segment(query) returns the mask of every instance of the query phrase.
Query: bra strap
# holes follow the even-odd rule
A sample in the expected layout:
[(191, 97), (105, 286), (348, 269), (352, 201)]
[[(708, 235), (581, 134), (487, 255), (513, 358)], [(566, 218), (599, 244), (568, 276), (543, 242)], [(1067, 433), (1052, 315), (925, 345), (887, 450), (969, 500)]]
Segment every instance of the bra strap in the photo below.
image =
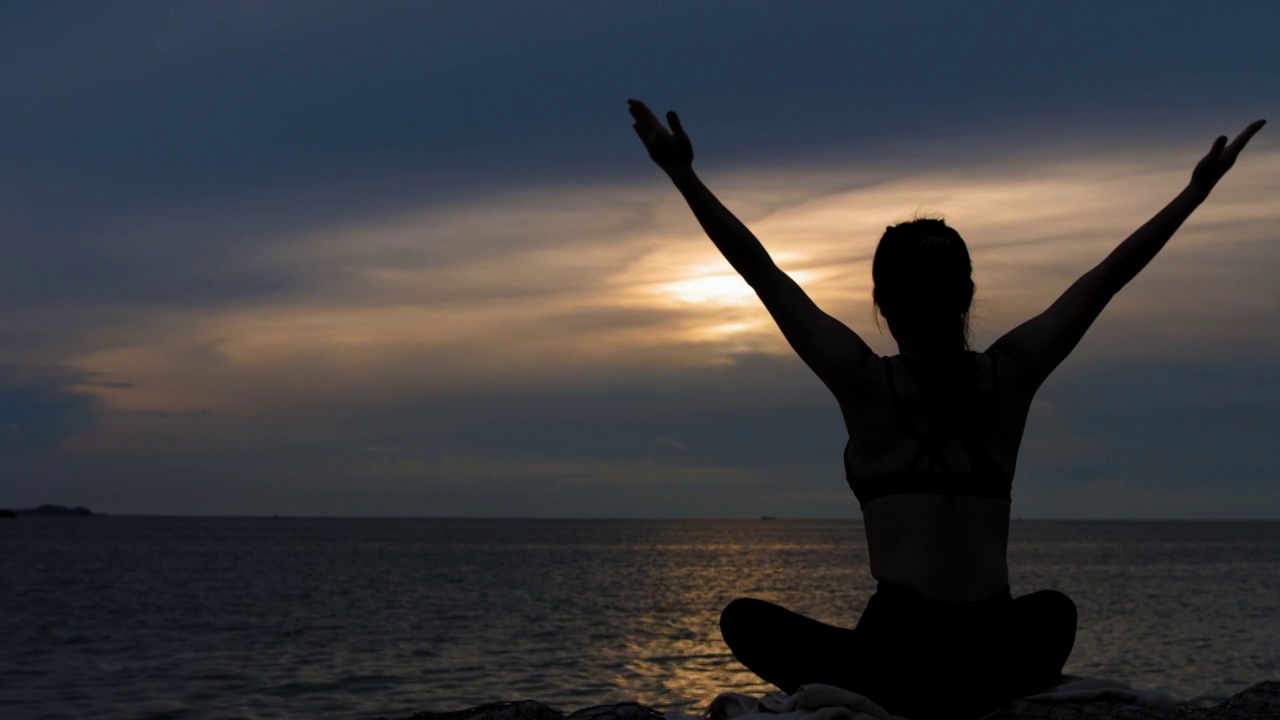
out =
[[(925, 390), (924, 394), (935, 417), (934, 430), (940, 433), (944, 430), (944, 424), (949, 425), (956, 439), (969, 453), (971, 460), (971, 471), (977, 471), (980, 457), (993, 470), (998, 471), (998, 467), (990, 457), (983, 445), (991, 431), (994, 415), (994, 407), (988, 414), (989, 420), (981, 441), (975, 439), (955, 418), (954, 414), (940, 404), (936, 386), (926, 380), (924, 376), (915, 366), (913, 360), (903, 355), (904, 364), (915, 380)], [(976, 353), (972, 358), (976, 368)]]
[[(941, 430), (940, 426), (936, 422), (927, 435), (921, 432), (917, 426), (908, 418), (903, 408), (894, 382), (891, 358), (885, 358), (888, 382), (891, 395), (899, 421), (905, 427), (919, 440), (920, 446), (908, 467), (909, 470), (914, 470), (925, 451), (929, 452), (930, 461), (926, 468), (927, 472), (932, 470), (939, 463), (948, 473), (952, 472), (950, 466), (935, 448), (933, 439), (939, 435)], [(915, 374), (908, 365), (908, 371)]]

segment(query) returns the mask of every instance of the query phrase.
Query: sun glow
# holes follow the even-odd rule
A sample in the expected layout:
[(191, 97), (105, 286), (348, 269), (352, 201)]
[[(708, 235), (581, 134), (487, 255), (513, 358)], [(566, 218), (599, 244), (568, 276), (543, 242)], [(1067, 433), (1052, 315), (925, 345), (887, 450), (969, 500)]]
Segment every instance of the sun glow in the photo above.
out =
[[(696, 270), (692, 277), (658, 285), (657, 290), (660, 295), (690, 304), (731, 306), (738, 307), (753, 306), (759, 303), (754, 289), (741, 277), (733, 272)], [(787, 274), (798, 283), (811, 282), (816, 274), (808, 271), (794, 271)]]
[[(792, 353), (754, 291), (702, 235), (679, 200), (626, 184), (482, 199), (278, 239), (241, 262), (254, 271), (306, 278), (296, 294), (266, 303), (256, 298), (207, 306), (112, 310), (121, 324), (96, 332), (65, 362), (91, 371), (96, 380), (82, 388), (115, 410), (231, 414), (368, 402), (395, 397), (462, 392), (459, 388), (522, 387), (545, 383), (592, 382), (658, 367), (731, 364), (740, 353)], [(848, 324), (879, 350), (893, 351), (892, 337), (872, 324), (870, 308), (872, 252), (885, 223), (907, 218), (922, 202), (944, 210), (971, 243), (980, 301), (975, 345), (1039, 312), (1167, 197), (1168, 189), (1185, 181), (1183, 167), (1164, 171), (1160, 154), (1143, 166), (1087, 157), (1075, 162), (906, 176), (846, 189), (820, 175), (778, 170), (760, 196), (806, 190), (808, 201), (755, 207), (727, 191), (734, 207), (743, 206), (775, 262), (826, 312)], [(1123, 354), (1147, 352), (1129, 336), (1140, 329), (1154, 342), (1176, 342), (1140, 325), (1147, 313), (1174, 314), (1194, 321), (1177, 326), (1178, 342), (1193, 337), (1216, 343), (1247, 337), (1269, 338), (1276, 300), (1266, 271), (1275, 266), (1274, 219), (1280, 153), (1257, 153), (1232, 173), (1232, 188), (1200, 210), (1169, 251), (1090, 334), (1092, 346)], [(0, 335), (48, 324), (52, 309), (0, 317)], [(1183, 291), (1186, 282), (1218, 280), (1213, 305)], [(97, 327), (98, 315), (80, 309), (64, 311), (76, 327)], [(11, 358), (37, 352), (17, 342), (6, 350)], [(512, 225), (512, 213), (529, 221)]]
[(714, 273), (694, 277), (662, 285), (658, 287), (662, 294), (687, 303), (743, 306), (756, 301), (754, 290), (738, 275), (731, 273)]

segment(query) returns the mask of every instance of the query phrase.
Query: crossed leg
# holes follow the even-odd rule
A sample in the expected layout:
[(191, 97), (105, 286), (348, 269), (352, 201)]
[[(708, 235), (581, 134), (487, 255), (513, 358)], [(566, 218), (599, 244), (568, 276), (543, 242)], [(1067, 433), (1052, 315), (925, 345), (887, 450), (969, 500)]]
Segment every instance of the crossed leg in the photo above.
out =
[[(1044, 590), (1015, 598), (1007, 607), (1003, 623), (990, 629), (992, 636), (974, 635), (984, 630), (959, 623), (948, 631), (925, 630), (926, 622), (893, 636), (828, 625), (760, 599), (745, 598), (732, 601), (723, 611), (719, 622), (724, 640), (736, 658), (759, 677), (789, 694), (805, 683), (831, 684), (870, 697), (893, 711), (918, 705), (923, 688), (942, 692), (952, 712), (971, 707), (975, 716), (1024, 695), (1039, 693), (1057, 684), (1074, 642), (1077, 618), (1075, 604), (1062, 592)], [(955, 695), (971, 692), (970, 704)], [(919, 707), (920, 717), (930, 714), (931, 708)]]

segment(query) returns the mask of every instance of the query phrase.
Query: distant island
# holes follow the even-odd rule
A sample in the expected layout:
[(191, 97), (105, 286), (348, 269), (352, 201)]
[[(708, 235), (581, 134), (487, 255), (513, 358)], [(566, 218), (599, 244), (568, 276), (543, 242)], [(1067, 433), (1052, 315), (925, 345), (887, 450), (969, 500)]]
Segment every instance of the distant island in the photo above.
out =
[(62, 506), (49, 504), (43, 504), (38, 507), (12, 510), (0, 509), (0, 518), (9, 518), (25, 516), (55, 516), (86, 517), (98, 515), (85, 507), (76, 507), (70, 508)]

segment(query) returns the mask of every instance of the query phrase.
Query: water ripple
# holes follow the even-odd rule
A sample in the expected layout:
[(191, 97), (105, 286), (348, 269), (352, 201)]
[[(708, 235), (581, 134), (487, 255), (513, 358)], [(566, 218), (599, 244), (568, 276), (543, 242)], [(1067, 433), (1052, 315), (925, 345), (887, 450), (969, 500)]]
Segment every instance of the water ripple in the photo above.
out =
[[(500, 699), (534, 698), (562, 709), (632, 699), (677, 712), (700, 708), (719, 691), (762, 692), (770, 689), (733, 660), (718, 635), (718, 612), (734, 597), (753, 594), (833, 624), (852, 626), (872, 589), (860, 523), (845, 522), (282, 520), (95, 518), (86, 521), (28, 520), (0, 522), (0, 705), (20, 709), (19, 717), (374, 717), (459, 708)], [(1253, 682), (1275, 677), (1279, 667), (1280, 523), (1019, 523), (1014, 526), (1009, 555), (1015, 595), (1050, 586), (1074, 597), (1081, 621), (1068, 672), (1117, 678), (1204, 703), (1218, 702)]]

